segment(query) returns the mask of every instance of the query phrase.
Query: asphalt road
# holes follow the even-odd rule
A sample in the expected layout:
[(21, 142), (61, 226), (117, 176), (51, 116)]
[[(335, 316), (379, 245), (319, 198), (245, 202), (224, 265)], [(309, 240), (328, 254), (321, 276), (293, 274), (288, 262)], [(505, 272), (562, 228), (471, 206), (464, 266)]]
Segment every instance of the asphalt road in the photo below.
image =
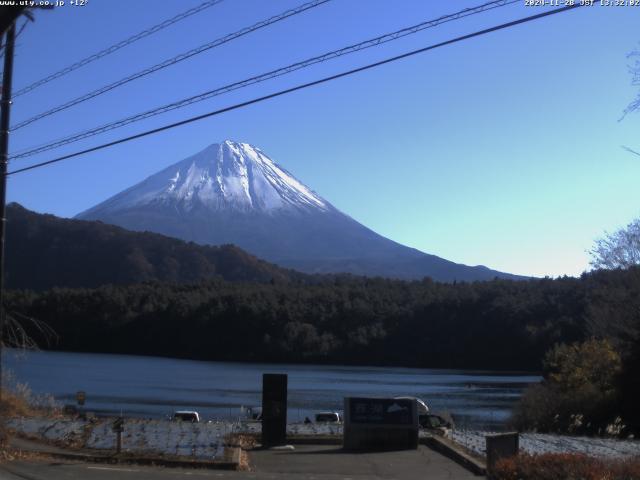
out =
[(107, 465), (44, 461), (17, 461), (0, 465), (0, 480), (68, 480), (73, 479), (104, 480), (113, 479), (136, 480), (169, 480), (194, 478), (254, 480), (276, 479), (293, 480), (301, 479), (312, 480), (357, 480), (372, 479), (389, 480), (393, 479), (468, 480), (478, 478), (449, 459), (423, 446), (415, 451), (368, 453), (345, 453), (333, 446), (309, 446), (296, 446), (294, 451), (269, 450), (250, 452), (250, 459), (253, 471), (249, 472), (142, 467), (125, 465)]

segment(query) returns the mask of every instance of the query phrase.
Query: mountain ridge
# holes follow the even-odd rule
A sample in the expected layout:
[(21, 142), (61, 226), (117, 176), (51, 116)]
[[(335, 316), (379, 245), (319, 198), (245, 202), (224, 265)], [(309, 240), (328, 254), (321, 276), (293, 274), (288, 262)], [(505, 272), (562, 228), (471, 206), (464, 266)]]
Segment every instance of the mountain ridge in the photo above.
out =
[(146, 282), (158, 282), (182, 284), (196, 283), (213, 279), (262, 283), (273, 282), (309, 281), (308, 276), (291, 270), (287, 270), (259, 259), (233, 245), (213, 246), (196, 244), (150, 232), (131, 232), (120, 227), (99, 222), (69, 219), (33, 212), (16, 203), (7, 204), (6, 278), (7, 288), (42, 290), (55, 287), (90, 288), (108, 284), (122, 285)]
[(347, 273), (405, 279), (419, 279), (428, 276), (438, 281), (471, 281), (498, 278), (519, 279), (526, 278), (477, 266), (462, 265), (403, 245), (378, 234), (339, 210), (271, 159), (261, 150), (251, 145), (227, 140), (219, 144), (212, 144), (199, 152), (164, 169), (97, 205), (79, 214), (74, 218), (101, 221), (137, 231), (151, 231), (201, 244), (234, 244), (256, 256), (279, 265), (309, 273)]

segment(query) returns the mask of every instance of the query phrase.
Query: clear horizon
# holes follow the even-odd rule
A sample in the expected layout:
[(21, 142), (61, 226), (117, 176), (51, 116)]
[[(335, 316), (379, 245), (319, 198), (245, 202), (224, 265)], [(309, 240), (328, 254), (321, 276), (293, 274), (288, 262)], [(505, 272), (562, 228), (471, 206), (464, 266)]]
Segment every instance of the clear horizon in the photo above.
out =
[[(71, 217), (214, 143), (229, 139), (253, 144), (337, 208), (388, 239), (458, 263), (483, 266), (509, 273), (537, 276), (578, 275), (588, 267), (588, 252), (597, 236), (625, 225), (640, 214), (638, 184), (640, 157), (621, 147), (640, 151), (637, 113), (620, 120), (624, 108), (638, 95), (629, 75), (627, 54), (639, 46), (640, 7), (593, 7), (578, 9), (460, 43), (164, 133), (9, 178), (8, 199), (36, 211)], [(366, 39), (477, 4), (473, 2), (431, 2), (407, 1), (392, 5), (378, 0), (363, 4), (334, 0), (12, 133), (10, 145), (13, 152)], [(127, 3), (91, 1), (84, 7), (66, 7), (36, 13), (36, 22), (28, 24), (17, 43), (14, 91), (69, 64), (200, 3), (196, 1)], [(302, 3), (286, 0), (275, 2), (224, 2), (14, 101), (12, 124), (186, 50)], [(48, 153), (10, 163), (10, 170), (262, 95), (517, 18), (543, 11), (517, 4), (446, 24), (382, 46), (331, 61)]]

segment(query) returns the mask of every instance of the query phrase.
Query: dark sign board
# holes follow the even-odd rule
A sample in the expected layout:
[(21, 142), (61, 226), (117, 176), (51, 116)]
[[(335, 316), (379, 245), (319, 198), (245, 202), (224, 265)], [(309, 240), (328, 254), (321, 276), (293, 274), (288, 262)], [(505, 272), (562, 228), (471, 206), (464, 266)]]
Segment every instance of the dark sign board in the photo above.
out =
[(263, 374), (262, 409), (262, 445), (269, 446), (283, 445), (286, 441), (287, 390), (287, 380), (288, 378), (286, 374)]
[(349, 410), (349, 422), (355, 424), (384, 425), (412, 425), (414, 422), (415, 400), (407, 399), (371, 398), (363, 398), (351, 397), (348, 404)]
[(344, 448), (348, 450), (372, 451), (381, 450), (416, 449), (418, 445), (419, 435), (419, 427), (416, 400), (411, 398), (377, 398), (347, 397), (345, 401)]

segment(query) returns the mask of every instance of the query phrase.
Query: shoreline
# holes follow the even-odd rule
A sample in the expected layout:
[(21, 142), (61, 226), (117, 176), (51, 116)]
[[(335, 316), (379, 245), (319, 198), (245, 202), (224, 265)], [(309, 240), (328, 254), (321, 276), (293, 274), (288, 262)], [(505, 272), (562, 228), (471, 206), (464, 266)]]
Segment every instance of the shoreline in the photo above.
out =
[(44, 348), (37, 350), (22, 351), (11, 347), (3, 347), (2, 356), (13, 354), (19, 355), (45, 352), (49, 354), (78, 355), (112, 356), (166, 360), (172, 361), (205, 363), (226, 364), (230, 366), (259, 365), (276, 368), (286, 368), (292, 370), (319, 367), (323, 368), (348, 369), (352, 368), (377, 370), (384, 369), (394, 369), (421, 372), (436, 372), (440, 374), (456, 374), (490, 376), (516, 376), (541, 378), (541, 372), (532, 370), (482, 369), (478, 369), (459, 367), (435, 367), (395, 364), (379, 364), (352, 362), (334, 363), (330, 361), (326, 362), (282, 361), (248, 359), (226, 360), (205, 359), (189, 357), (139, 353), (127, 353), (107, 351), (68, 350)]

